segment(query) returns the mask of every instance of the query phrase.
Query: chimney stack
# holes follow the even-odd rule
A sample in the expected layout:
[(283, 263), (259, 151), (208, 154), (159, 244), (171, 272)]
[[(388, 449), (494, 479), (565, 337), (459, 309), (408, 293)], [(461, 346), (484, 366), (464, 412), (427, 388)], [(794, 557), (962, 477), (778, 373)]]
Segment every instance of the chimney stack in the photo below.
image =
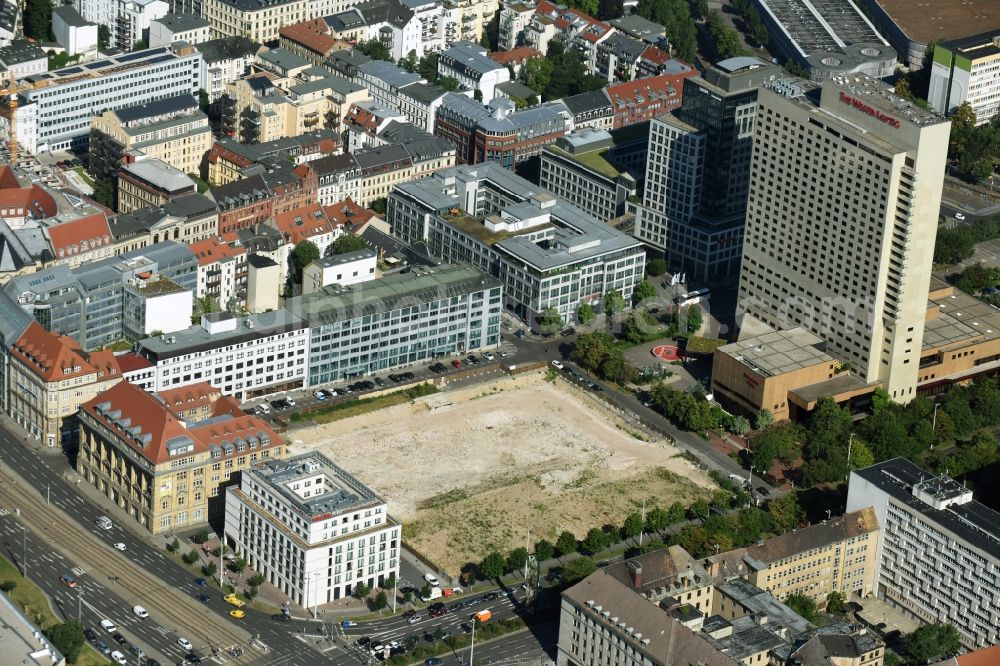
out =
[(627, 565), (628, 572), (634, 589), (640, 589), (642, 582), (642, 567), (640, 563), (636, 562), (629, 562)]

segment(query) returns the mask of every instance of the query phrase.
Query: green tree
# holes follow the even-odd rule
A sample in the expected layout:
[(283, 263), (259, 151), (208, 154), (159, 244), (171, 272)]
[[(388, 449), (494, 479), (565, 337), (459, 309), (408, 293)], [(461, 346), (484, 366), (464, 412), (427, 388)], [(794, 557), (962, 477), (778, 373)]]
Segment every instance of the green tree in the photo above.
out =
[(457, 78), (448, 76), (438, 77), (437, 84), (449, 92), (456, 92), (461, 86), (461, 85)]
[(51, 26), (52, 5), (51, 0), (32, 0), (26, 3), (23, 18), (24, 35), (37, 41), (52, 41)]
[(327, 256), (333, 256), (366, 249), (369, 247), (366, 241), (360, 236), (352, 234), (344, 234), (335, 239), (330, 245), (326, 252)]
[(683, 310), (682, 320), (686, 323), (686, 331), (689, 333), (697, 333), (700, 329), (703, 323), (703, 311), (699, 305), (691, 305)]
[(796, 492), (792, 491), (770, 502), (768, 508), (775, 531), (780, 534), (788, 532), (799, 525), (802, 521), (804, 517), (804, 512), (800, 506)]
[(110, 44), (111, 34), (109, 26), (102, 23), (98, 25), (98, 49), (101, 50), (107, 49)]
[(750, 431), (751, 427), (750, 421), (743, 416), (739, 415), (730, 420), (729, 429), (734, 435), (742, 436), (746, 434)]
[(595, 314), (592, 305), (585, 303), (579, 306), (577, 314), (578, 320), (583, 324), (587, 324), (595, 318)]
[[(670, 516), (668, 512), (658, 507), (655, 507), (646, 513), (645, 525), (642, 528), (647, 532), (660, 533), (670, 525)], [(626, 519), (626, 526), (628, 521)]]
[(664, 549), (666, 547), (662, 539), (658, 538), (652, 538), (647, 541), (639, 548), (640, 554), (647, 554), (655, 551)]
[(429, 583), (425, 583), (420, 590), (420, 594), (421, 598), (425, 600), (429, 599), (432, 589), (431, 585)]
[(606, 314), (613, 315), (625, 309), (625, 299), (618, 290), (613, 289), (606, 294), (604, 300), (604, 306)]
[(244, 588), (243, 595), (248, 601), (252, 601), (259, 593), (259, 588), (255, 586), (251, 586)]
[(108, 178), (97, 178), (94, 182), (92, 198), (98, 203), (108, 208), (117, 209), (115, 198), (115, 184)]
[(544, 92), (550, 83), (554, 67), (553, 61), (547, 58), (534, 58), (525, 63), (521, 73), (521, 77), (526, 85), (539, 93)]
[(201, 573), (206, 577), (210, 578), (214, 576), (217, 572), (217, 564), (213, 561), (209, 561), (201, 567)]
[(672, 543), (680, 546), (697, 558), (705, 557), (715, 552), (714, 545), (710, 544), (707, 533), (703, 528), (690, 524), (684, 526), (676, 536), (671, 539)]
[(52, 643), (65, 657), (68, 663), (75, 663), (79, 657), (85, 642), (84, 629), (79, 619), (70, 618), (65, 621), (54, 625), (44, 632)]
[(597, 570), (597, 566), (594, 560), (589, 557), (579, 557), (573, 559), (564, 566), (562, 572), (564, 580), (569, 583), (575, 582), (588, 576)]
[(377, 38), (372, 38), (366, 41), (360, 42), (354, 47), (359, 51), (373, 59), (393, 62), (389, 47)]
[(233, 572), (239, 574), (243, 572), (247, 565), (247, 561), (243, 558), (238, 558), (231, 561), (226, 566)]
[(507, 571), (519, 571), (523, 570), (528, 560), (529, 553), (525, 547), (521, 546), (514, 549), (508, 554), (506, 565)]
[(686, 512), (685, 507), (678, 501), (674, 501), (667, 510), (666, 515), (667, 525), (674, 525), (684, 520)]
[(862, 469), (870, 466), (876, 463), (874, 456), (869, 448), (862, 440), (855, 438), (851, 448), (849, 465), (851, 469)]
[(580, 544), (581, 551), (592, 556), (607, 548), (608, 544), (608, 535), (600, 529), (595, 527), (590, 529)]
[(557, 309), (553, 307), (549, 307), (542, 312), (538, 319), (538, 323), (539, 331), (545, 334), (551, 334), (561, 330), (563, 322), (562, 318)]
[(846, 600), (843, 594), (837, 591), (827, 594), (826, 607), (827, 612), (837, 614), (843, 614), (847, 611)]
[(710, 507), (709, 502), (702, 498), (700, 498), (692, 503), (689, 509), (690, 514), (693, 519), (699, 519), (703, 521), (707, 519), (710, 514)]
[(644, 526), (644, 522), (640, 513), (636, 512), (631, 512), (626, 518), (623, 525), (622, 533), (625, 538), (634, 538), (638, 536), (642, 533)]
[(576, 552), (578, 547), (577, 540), (574, 534), (568, 531), (562, 531), (557, 539), (556, 548), (561, 558)]
[(540, 563), (551, 559), (554, 557), (556, 548), (552, 543), (545, 539), (543, 539), (536, 542), (534, 551), (536, 558)]
[(766, 408), (762, 408), (755, 414), (755, 428), (759, 430), (767, 428), (775, 422), (774, 416), (772, 412)]
[(486, 556), (479, 565), (479, 570), (484, 578), (489, 579), (499, 579), (506, 571), (506, 561), (501, 553), (494, 551)]
[(665, 274), (668, 268), (666, 260), (661, 258), (657, 258), (646, 263), (646, 273), (652, 277), (657, 277)]
[(360, 599), (367, 597), (371, 590), (364, 582), (358, 582), (355, 586), (353, 592), (353, 596)]
[(884, 654), (884, 659), (883, 666), (902, 666), (902, 662), (901, 657), (891, 650), (887, 649)]
[(419, 63), (416, 52), (415, 50), (411, 50), (408, 55), (400, 60), (397, 64), (406, 71), (412, 73), (417, 71)]
[(379, 591), (376, 596), (374, 600), (373, 605), (374, 610), (379, 611), (387, 607), (388, 605), (388, 600), (387, 595), (385, 591)]
[(959, 636), (955, 627), (949, 624), (936, 623), (921, 626), (912, 633), (908, 635), (906, 640), (907, 654), (912, 664), (925, 664), (937, 659), (951, 656), (957, 653), (961, 647)]
[(391, 573), (384, 581), (384, 585), (385, 589), (389, 589), (395, 587), (398, 581), (395, 573)]
[(633, 300), (636, 302), (641, 302), (644, 300), (656, 297), (657, 294), (655, 286), (648, 280), (644, 279), (635, 286), (633, 292)]
[(194, 564), (199, 558), (199, 553), (193, 549), (182, 556), (182, 560), (187, 564)]
[(440, 55), (437, 51), (432, 53), (428, 53), (422, 58), (421, 58), (417, 67), (417, 72), (430, 83), (436, 83), (438, 79), (438, 73), (437, 68)]
[(318, 247), (312, 241), (306, 240), (297, 244), (289, 257), (289, 279), (292, 284), (301, 285), (302, 275), (304, 268), (321, 257)]
[(818, 624), (819, 620), (819, 614), (815, 600), (810, 597), (803, 594), (798, 593), (788, 596), (784, 603), (793, 610), (813, 625)]

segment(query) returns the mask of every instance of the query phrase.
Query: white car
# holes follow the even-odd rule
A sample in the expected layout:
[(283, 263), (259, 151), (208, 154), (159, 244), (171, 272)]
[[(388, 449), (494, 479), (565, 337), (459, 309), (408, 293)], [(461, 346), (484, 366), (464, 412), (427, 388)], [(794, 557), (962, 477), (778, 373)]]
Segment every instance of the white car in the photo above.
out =
[(122, 552), (126, 551), (126, 544), (122, 542), (118, 542), (113, 544), (113, 547), (117, 550)]
[(562, 362), (558, 360), (552, 360), (551, 365), (555, 368), (559, 370), (563, 370), (564, 366)]
[(433, 573), (427, 572), (424, 576), (424, 580), (428, 583), (433, 587), (437, 587), (439, 585), (438, 580)]
[(123, 665), (127, 664), (127, 660), (125, 656), (122, 652), (118, 651), (113, 651), (110, 656), (113, 661), (119, 664)]
[(138, 617), (142, 619), (148, 619), (149, 615), (148, 611), (143, 607), (138, 605), (133, 607), (133, 613)]
[(178, 638), (177, 643), (181, 648), (188, 652), (193, 651), (193, 646), (190, 641), (185, 638)]
[(495, 360), (495, 356), (492, 352), (488, 351), (487, 351), (483, 353), (483, 356), (486, 360), (491, 362)]
[(967, 218), (966, 217), (963, 213), (957, 212), (956, 212), (954, 216), (955, 220), (963, 221)]
[(289, 406), (293, 407), (297, 405), (296, 404), (295, 400), (291, 397), (286, 397), (285, 400)]
[(102, 628), (109, 633), (115, 633), (117, 630), (117, 626), (111, 621), (107, 619), (103, 619), (100, 624)]

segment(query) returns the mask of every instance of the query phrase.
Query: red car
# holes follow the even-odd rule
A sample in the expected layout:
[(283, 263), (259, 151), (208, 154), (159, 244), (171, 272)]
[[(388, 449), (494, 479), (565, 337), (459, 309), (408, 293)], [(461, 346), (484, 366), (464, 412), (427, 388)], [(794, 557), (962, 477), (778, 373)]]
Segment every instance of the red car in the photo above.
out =
[(60, 576), (60, 582), (67, 587), (72, 588), (76, 588), (77, 584), (76, 580), (68, 574), (64, 574)]
[(457, 359), (451, 361), (451, 364), (457, 369), (459, 369), (463, 367), (463, 365), (461, 361)]

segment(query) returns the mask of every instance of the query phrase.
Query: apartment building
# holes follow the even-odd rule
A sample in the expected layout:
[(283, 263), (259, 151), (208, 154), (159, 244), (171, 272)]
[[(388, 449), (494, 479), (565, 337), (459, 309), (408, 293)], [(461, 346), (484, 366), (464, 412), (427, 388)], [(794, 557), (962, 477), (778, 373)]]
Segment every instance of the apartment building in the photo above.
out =
[(785, 76), (778, 66), (750, 57), (725, 59), (707, 69), (702, 77), (687, 77), (683, 83), (683, 100), (681, 108), (653, 120), (646, 171), (652, 176), (645, 185), (642, 205), (636, 207), (635, 235), (653, 247), (663, 250), (671, 270), (687, 273), (689, 283), (698, 283), (736, 277), (740, 266), (747, 194), (749, 186), (758, 87)]
[(312, 202), (274, 216), (274, 225), (283, 236), (285, 241), (293, 247), (305, 241), (311, 242), (318, 248), (320, 256), (324, 256), (327, 250), (336, 238), (343, 234), (342, 228), (333, 225), (327, 216), (321, 204), (317, 202)]
[(208, 94), (210, 104), (217, 105), (225, 90), (225, 86), (248, 74), (251, 66), (256, 60), (256, 56), (262, 48), (260, 44), (242, 36), (235, 36), (213, 39), (200, 43), (196, 47), (203, 57), (199, 77), (199, 87)]
[(144, 208), (161, 206), (177, 198), (196, 193), (196, 186), (193, 180), (185, 173), (159, 159), (151, 159), (134, 152), (126, 155), (126, 163), (117, 171), (117, 213), (128, 213)]
[(361, 169), (352, 154), (326, 156), (311, 163), (318, 176), (317, 201), (326, 207), (338, 202), (349, 198), (355, 201), (360, 200), (362, 195), (362, 182)]
[(416, 83), (427, 83), (418, 73), (408, 72), (393, 64), (385, 61), (368, 59), (364, 62), (358, 63), (353, 80), (367, 89), (371, 98), (381, 105), (395, 108), (400, 92), (403, 88)]
[(85, 20), (73, 6), (69, 5), (52, 7), (52, 29), (56, 42), (65, 49), (69, 56), (96, 51), (98, 46), (98, 24)]
[(260, 461), (283, 458), (286, 454), (285, 442), (262, 420), (242, 412), (237, 401), (204, 383), (154, 394), (127, 382), (120, 382), (83, 405), (78, 414), (81, 436), (76, 471), (149, 532), (157, 534), (204, 524), (211, 518), (223, 515), (225, 490), (232, 477)]
[(54, 218), (50, 220), (51, 224), (40, 228), (40, 235), (48, 241), (48, 247), (51, 251), (51, 259), (42, 263), (47, 266), (64, 265), (75, 267), (84, 263), (109, 257), (115, 254), (114, 240), (104, 211), (69, 219)]
[(270, 190), (261, 174), (255, 174), (239, 180), (233, 181), (227, 184), (210, 188), (211, 196), (216, 200), (219, 209), (218, 226), (218, 235), (225, 237), (238, 230), (252, 227), (271, 218), (274, 212), (274, 201)]
[(406, 242), (426, 241), (432, 253), (446, 261), (469, 263), (503, 281), (506, 308), (531, 323), (548, 308), (554, 308), (565, 321), (572, 321), (580, 305), (598, 302), (612, 288), (630, 299), (634, 287), (643, 277), (646, 255), (640, 243), (497, 165), (489, 163), (445, 169), (432, 176), (398, 185), (388, 198), (386, 219), (394, 235)]
[(205, 19), (193, 14), (183, 13), (170, 13), (149, 22), (149, 47), (168, 46), (174, 42), (181, 41), (194, 45), (209, 41), (211, 24)]
[(303, 269), (302, 280), (302, 294), (309, 294), (332, 284), (349, 285), (356, 284), (377, 278), (381, 275), (377, 267), (377, 255), (373, 250), (367, 248), (346, 253), (331, 255), (314, 261)]
[(876, 594), (923, 622), (949, 623), (957, 629), (965, 647), (980, 648), (997, 643), (1000, 618), (1000, 514), (974, 500), (972, 491), (946, 475), (934, 476), (906, 459), (896, 458), (850, 473), (846, 511), (856, 511), (864, 507), (873, 507), (881, 528), (877, 553)]
[(566, 97), (561, 100), (572, 115), (574, 129), (588, 128), (609, 130), (613, 129), (615, 113), (605, 90), (601, 89)]
[(534, 15), (534, 7), (524, 2), (516, 1), (504, 1), (502, 5), (499, 18), (498, 47), (499, 51), (509, 51), (524, 45), (523, 33)]
[(217, 235), (218, 212), (215, 202), (203, 194), (194, 193), (175, 198), (160, 206), (139, 209), (131, 213), (118, 215), (109, 223), (113, 244), (114, 254), (121, 255), (168, 240), (176, 241), (189, 245)]
[(47, 331), (37, 321), (32, 321), (10, 348), (7, 370), (8, 375), (6, 403), (8, 415), (33, 438), (51, 447), (58, 444), (66, 448), (75, 444), (76, 416), (80, 406), (122, 379), (121, 371), (112, 352), (108, 351), (84, 352), (72, 338)]
[(18, 80), (31, 75), (47, 71), (48, 67), (47, 53), (37, 45), (27, 40), (16, 40), (7, 45), (0, 47), (0, 64), (5, 70), (6, 76)]
[(442, 52), (438, 61), (438, 76), (455, 78), (464, 88), (478, 91), (477, 100), (488, 104), (496, 97), (495, 86), (510, 80), (510, 73), (506, 66), (495, 61), (489, 57), (488, 50), (477, 44), (461, 42)]
[(179, 95), (196, 95), (199, 88), (198, 74), (201, 68), (201, 53), (188, 46), (176, 45), (111, 56), (85, 65), (75, 65), (25, 78), (28, 88), (22, 94), (23, 102), (17, 107), (18, 141), (22, 148), (32, 153), (84, 148), (88, 140), (92, 116), (108, 110), (116, 110)]
[(148, 157), (160, 160), (183, 173), (198, 173), (205, 153), (211, 148), (213, 140), (208, 116), (200, 110), (197, 99), (190, 95), (181, 95), (109, 111), (92, 117), (91, 121), (89, 146), (90, 156), (88, 170), (96, 178), (109, 178), (114, 176), (122, 165), (126, 152), (139, 150)]
[(598, 666), (611, 663), (638, 663), (665, 666), (676, 664), (698, 664), (702, 666), (736, 666), (739, 662), (717, 650), (702, 636), (671, 617), (668, 611), (636, 593), (627, 585), (603, 570), (599, 570), (564, 592), (561, 601), (556, 666)]
[(172, 241), (162, 241), (155, 245), (118, 256), (85, 263), (73, 269), (61, 264), (32, 274), (15, 277), (4, 286), (4, 290), (19, 307), (29, 314), (47, 330), (64, 334), (78, 341), (84, 350), (91, 351), (125, 339), (125, 291), (127, 285), (143, 281), (156, 281), (164, 277), (193, 292), (197, 275), (197, 261), (186, 245)]
[(757, 544), (706, 558), (705, 565), (711, 575), (718, 579), (739, 576), (782, 601), (794, 594), (809, 596), (822, 608), (831, 592), (838, 592), (848, 599), (855, 595), (864, 598), (874, 594), (879, 532), (879, 522), (872, 507), (867, 507), (771, 538)]
[(318, 130), (291, 137), (287, 137), (259, 144), (245, 145), (231, 139), (218, 139), (206, 156), (208, 180), (217, 185), (225, 185), (257, 173), (259, 169), (276, 160), (281, 160), (296, 165), (317, 160), (323, 157), (340, 153), (341, 137), (334, 130)]
[(236, 243), (222, 241), (219, 237), (214, 236), (189, 245), (198, 260), (198, 277), (195, 295), (200, 299), (209, 299), (219, 307), (229, 311), (234, 311), (245, 302), (248, 270), (247, 263), (247, 251)]
[(438, 85), (417, 82), (401, 88), (395, 101), (395, 107), (415, 126), (429, 133), (434, 132), (437, 111), (449, 91)]
[(279, 28), (279, 43), (280, 47), (306, 59), (316, 66), (322, 66), (334, 51), (351, 47), (350, 43), (339, 39), (330, 34), (330, 26), (323, 18), (314, 18)]
[[(386, 275), (380, 279), (353, 286), (330, 285), (312, 293), (287, 299), (286, 308), (309, 323), (309, 386), (315, 386), (362, 374), (366, 375), (440, 356), (492, 348), (498, 344), (502, 286), (496, 279), (470, 266), (447, 264), (432, 268), (413, 267), (410, 272)], [(409, 329), (407, 334), (399, 334), (401, 323)]]
[(398, 576), (402, 525), (389, 515), (386, 501), (321, 453), (311, 452), (285, 459), (260, 462), (242, 475), (240, 484), (227, 489), (225, 535), (234, 545), (236, 553), (284, 594), (303, 607), (308, 608), (350, 596), (358, 585), (363, 584), (370, 589)]
[[(886, 84), (860, 75), (843, 82), (829, 81), (821, 85), (781, 82), (759, 89), (738, 306), (745, 314), (743, 327), (752, 331), (756, 321), (776, 329), (800, 326), (827, 340), (827, 352), (850, 367), (851, 375), (864, 384), (880, 383), (893, 399), (906, 402), (915, 396), (927, 298), (950, 123), (897, 97)], [(804, 188), (811, 181), (824, 183), (823, 188)]]
[(667, 74), (614, 84), (604, 90), (611, 103), (613, 111), (613, 125), (615, 129), (650, 120), (655, 117), (681, 107), (683, 95), (683, 80), (696, 75), (697, 71), (692, 68), (687, 68), (677, 73)]
[(712, 609), (714, 594), (714, 581), (699, 561), (678, 545), (666, 548), (616, 562), (604, 568), (604, 572), (653, 604), (659, 604), (666, 600), (668, 605), (683, 604), (704, 615), (708, 615)]
[(281, 27), (312, 18), (308, 14), (309, 0), (202, 0), (202, 16), (211, 23), (211, 35), (213, 39), (228, 37), (244, 37), (259, 44), (272, 45), (277, 43)]
[(76, 7), (83, 18), (98, 25), (104, 25), (110, 28), (110, 46), (129, 51), (136, 42), (148, 39), (151, 21), (165, 16), (170, 10), (169, 4), (164, 0), (78, 0)]
[(227, 396), (231, 396), (242, 402), (264, 395), (300, 389), (307, 385), (309, 331), (306, 322), (281, 308), (268, 312), (239, 316), (224, 311), (203, 315), (200, 323), (164, 336), (150, 337), (139, 340), (136, 345), (136, 354), (148, 360), (155, 368), (154, 388), (158, 391), (208, 382)]
[(540, 185), (560, 198), (576, 206), (600, 220), (609, 221), (625, 214), (628, 197), (635, 196), (644, 171), (649, 129), (648, 124), (617, 131), (614, 137), (607, 131), (587, 128), (573, 132), (544, 148), (541, 156)]
[(964, 103), (968, 103), (976, 115), (976, 124), (981, 125), (989, 122), (1000, 113), (1000, 37), (995, 30), (934, 44), (928, 95), (928, 103), (941, 114), (951, 114)]

